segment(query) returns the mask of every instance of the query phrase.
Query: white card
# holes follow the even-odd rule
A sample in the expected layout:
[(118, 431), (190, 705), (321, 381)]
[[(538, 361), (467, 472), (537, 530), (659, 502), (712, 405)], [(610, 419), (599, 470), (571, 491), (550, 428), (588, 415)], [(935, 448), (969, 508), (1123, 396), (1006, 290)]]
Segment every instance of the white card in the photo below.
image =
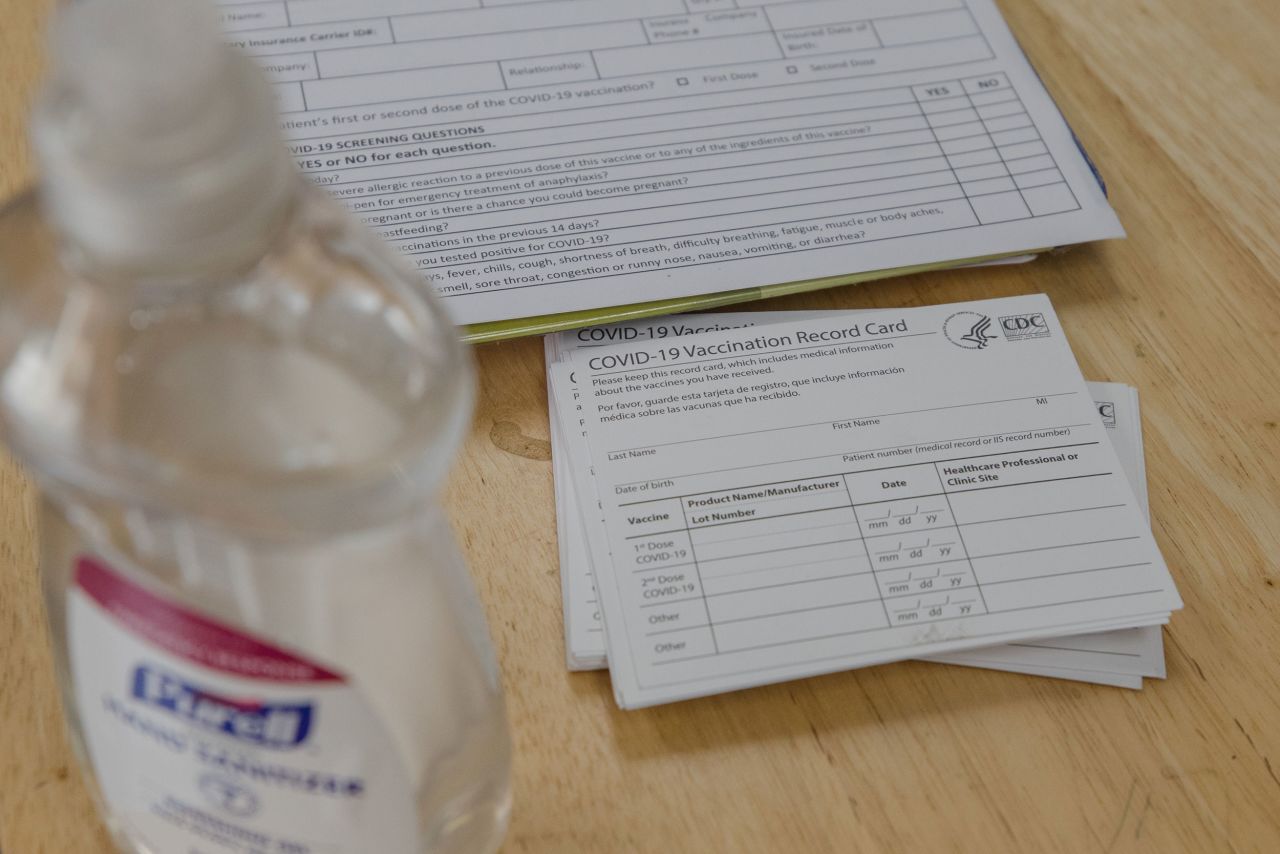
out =
[[(944, 663), (961, 664), (1140, 689), (1142, 676), (1165, 676), (1161, 631), (1158, 625), (968, 651), (932, 659)], [(576, 495), (565, 462), (566, 451), (552, 404), (551, 432), (563, 595), (567, 661), (571, 671), (607, 667), (603, 627)], [(732, 328), (838, 315), (855, 316), (859, 311), (766, 312), (709, 313), (685, 317), (663, 317), (564, 332), (545, 337), (547, 365), (622, 340), (669, 340), (709, 328)], [(1143, 512), (1147, 514), (1145, 466), (1142, 460), (1141, 431), (1136, 389), (1121, 384), (1088, 382), (1089, 390)], [(598, 504), (593, 494), (585, 507)]]
[[(1018, 640), (1160, 623), (1180, 601), (1111, 448), (1047, 298), (1024, 297), (715, 332), (673, 342), (627, 344), (595, 352), (585, 366), (555, 365), (551, 373), (561, 417), (580, 418), (590, 438), (591, 466), (582, 451), (569, 457), (580, 493), (589, 494), (594, 473), (607, 526), (585, 525), (601, 596), (619, 704), (634, 707), (868, 664)], [(570, 447), (587, 444), (571, 429), (563, 432)], [(583, 371), (576, 391), (569, 375)]]

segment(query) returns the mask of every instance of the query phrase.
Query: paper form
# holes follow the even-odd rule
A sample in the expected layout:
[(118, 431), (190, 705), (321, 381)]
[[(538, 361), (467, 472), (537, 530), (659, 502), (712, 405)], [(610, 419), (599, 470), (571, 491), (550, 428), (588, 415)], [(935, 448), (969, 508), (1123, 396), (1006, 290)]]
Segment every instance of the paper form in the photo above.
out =
[[(1046, 298), (1027, 297), (718, 332), (670, 342), (622, 345), (594, 352), (585, 365), (553, 365), (551, 375), (562, 417), (579, 418), (590, 439), (562, 430), (581, 464), (573, 466), (580, 494), (589, 494), (593, 474), (607, 525), (586, 527), (603, 608), (616, 695), (629, 708), (822, 672), (997, 643), (1160, 623), (1180, 604)], [(581, 398), (573, 404), (570, 374), (577, 371)]]
[(430, 3), (407, 0), (221, 0), (228, 40), (257, 58), (275, 81), (286, 135), (302, 169), (429, 274), (457, 323), (474, 323), (616, 305), (1044, 248), (1123, 234), (1066, 124), (990, 0), (455, 0)]
[[(1142, 676), (1164, 677), (1165, 671), (1160, 627), (1154, 626), (1085, 635), (968, 651), (934, 659), (943, 663), (962, 664), (1141, 689)], [(577, 496), (566, 463), (566, 454), (555, 404), (551, 401), (551, 431), (568, 666), (574, 670), (605, 668), (607, 664), (603, 630)], [(544, 337), (547, 364), (578, 358), (584, 353), (624, 340), (668, 340), (715, 328), (726, 329), (823, 317), (856, 316), (864, 311), (786, 311), (782, 312), (707, 313), (691, 316), (650, 319), (570, 331)], [(1090, 382), (1086, 384), (1144, 515), (1148, 517), (1137, 391), (1123, 384)], [(584, 507), (594, 507), (598, 502), (593, 494)]]

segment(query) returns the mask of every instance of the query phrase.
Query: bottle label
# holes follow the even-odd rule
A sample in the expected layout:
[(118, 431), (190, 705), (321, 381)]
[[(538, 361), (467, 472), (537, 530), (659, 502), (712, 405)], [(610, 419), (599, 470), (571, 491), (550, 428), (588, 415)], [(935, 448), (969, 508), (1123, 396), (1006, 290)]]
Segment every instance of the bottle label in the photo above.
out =
[(76, 701), (87, 749), (106, 805), (131, 839), (149, 851), (189, 854), (340, 854), (377, 851), (381, 854), (417, 854), (419, 850), (413, 792), (389, 735), (367, 702), (342, 673), (173, 602), (92, 556), (78, 558), (68, 602), (69, 649)]

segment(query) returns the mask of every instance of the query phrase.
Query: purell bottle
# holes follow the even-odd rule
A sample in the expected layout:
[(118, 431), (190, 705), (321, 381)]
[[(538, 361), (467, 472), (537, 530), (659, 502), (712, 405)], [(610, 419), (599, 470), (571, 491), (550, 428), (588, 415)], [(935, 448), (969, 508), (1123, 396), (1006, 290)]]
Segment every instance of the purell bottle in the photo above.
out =
[(268, 85), (250, 61), (222, 45), (213, 9), (192, 0), (91, 0), (66, 6), (54, 36), (51, 76), (32, 123), (42, 179), (35, 193), (8, 206), (0, 226), (0, 413), (5, 440), (42, 488), (41, 569), (67, 718), (115, 843), (125, 852), (167, 853), (378, 854), (493, 851), (500, 842), (508, 814), (509, 743), (498, 676), (481, 610), (435, 495), (469, 417), (473, 374), (453, 328), (421, 278), (298, 172), (280, 136)]

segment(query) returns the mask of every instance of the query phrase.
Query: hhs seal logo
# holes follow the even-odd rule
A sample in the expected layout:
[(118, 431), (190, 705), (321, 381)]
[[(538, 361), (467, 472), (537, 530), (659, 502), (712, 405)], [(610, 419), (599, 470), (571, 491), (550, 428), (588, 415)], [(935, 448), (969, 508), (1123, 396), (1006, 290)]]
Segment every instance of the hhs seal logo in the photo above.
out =
[(960, 348), (981, 350), (998, 337), (992, 331), (992, 321), (990, 317), (976, 312), (962, 311), (953, 314), (945, 320), (943, 331), (949, 341)]

